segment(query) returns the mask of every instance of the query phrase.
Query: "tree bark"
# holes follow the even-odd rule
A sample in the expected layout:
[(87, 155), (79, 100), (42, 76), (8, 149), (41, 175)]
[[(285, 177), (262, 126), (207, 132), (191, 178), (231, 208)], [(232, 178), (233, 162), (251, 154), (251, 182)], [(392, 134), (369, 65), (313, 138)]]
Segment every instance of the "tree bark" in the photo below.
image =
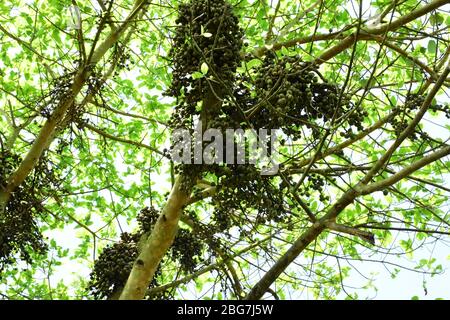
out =
[(143, 245), (143, 248), (135, 262), (126, 284), (120, 296), (120, 300), (139, 300), (144, 298), (145, 294), (161, 260), (174, 241), (177, 231), (182, 210), (187, 201), (189, 196), (182, 188), (182, 183), (183, 177), (179, 176), (176, 180), (166, 204), (152, 231)]
[[(191, 201), (189, 193), (181, 188), (181, 183), (184, 179), (183, 174), (177, 177), (168, 200), (156, 224), (147, 239), (141, 239), (143, 246), (141, 251), (133, 266), (129, 277), (119, 300), (139, 300), (144, 298), (150, 283), (153, 278), (158, 266), (162, 259), (173, 243), (178, 229), (178, 223), (181, 217), (183, 207)], [(224, 94), (223, 89), (218, 82), (208, 80), (209, 87), (206, 91), (205, 96), (202, 102), (202, 109), (199, 121), (201, 123), (203, 133), (208, 127), (209, 123), (220, 111)]]

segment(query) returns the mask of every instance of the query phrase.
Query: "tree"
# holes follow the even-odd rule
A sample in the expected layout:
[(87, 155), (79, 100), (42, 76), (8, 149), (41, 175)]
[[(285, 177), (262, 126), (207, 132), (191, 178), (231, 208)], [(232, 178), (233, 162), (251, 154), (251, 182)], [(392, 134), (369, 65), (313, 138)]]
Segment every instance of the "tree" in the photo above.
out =
[[(449, 1), (374, 1), (370, 6), (360, 1), (226, 1), (222, 0), (172, 1), (12, 1), (0, 4), (1, 60), (0, 256), (1, 294), (6, 298), (106, 298), (110, 299), (179, 298), (190, 288), (190, 295), (220, 299), (290, 298), (298, 289), (310, 292), (318, 298), (359, 298), (358, 290), (346, 286), (354, 262), (379, 263), (389, 268), (393, 276), (403, 269), (433, 276), (443, 272), (442, 262), (413, 256), (421, 248), (446, 243), (449, 234), (448, 201), (449, 110), (447, 91), (450, 84)], [(189, 133), (181, 145), (190, 149), (201, 123), (200, 136), (211, 128), (222, 134), (227, 129), (278, 129), (279, 144), (269, 155), (279, 163), (275, 174), (262, 176), (259, 165), (234, 163), (180, 164), (175, 161), (178, 144), (171, 138), (176, 130)], [(413, 270), (398, 260), (404, 255), (417, 264)], [(216, 139), (207, 140), (230, 152), (230, 147)]]

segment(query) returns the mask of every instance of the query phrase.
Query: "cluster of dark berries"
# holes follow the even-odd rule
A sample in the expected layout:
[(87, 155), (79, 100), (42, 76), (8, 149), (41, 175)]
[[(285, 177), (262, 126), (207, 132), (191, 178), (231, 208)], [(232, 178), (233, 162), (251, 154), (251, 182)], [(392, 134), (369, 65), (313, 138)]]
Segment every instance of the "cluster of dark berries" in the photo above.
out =
[[(134, 233), (123, 233), (119, 242), (108, 246), (103, 250), (99, 257), (95, 262), (94, 267), (90, 276), (89, 289), (92, 295), (96, 299), (111, 298), (117, 291), (122, 289), (126, 282), (133, 266), (134, 262), (138, 256), (141, 238), (152, 229), (159, 216), (159, 211), (152, 207), (146, 207), (139, 212), (137, 216), (137, 220), (139, 224), (139, 229)], [(158, 286), (156, 274), (150, 286), (151, 287)]]
[(125, 46), (119, 43), (114, 48), (114, 52), (113, 56), (117, 61), (117, 65), (115, 71), (115, 76), (117, 76), (120, 70), (124, 69), (130, 71), (132, 62), (131, 59), (131, 55)]
[[(238, 18), (234, 15), (232, 6), (224, 0), (211, 1), (207, 0), (193, 0), (186, 4), (180, 4), (174, 41), (170, 55), (173, 69), (171, 89), (166, 94), (179, 98), (179, 103), (175, 109), (171, 122), (174, 127), (187, 127), (192, 123), (188, 120), (193, 116), (200, 113), (199, 104), (204, 100), (215, 96), (222, 98), (227, 95), (226, 88), (233, 88), (235, 72), (241, 61), (240, 52), (243, 43), (242, 39), (243, 33), (238, 24)], [(195, 76), (203, 72), (201, 77)], [(221, 110), (215, 110), (217, 115)]]
[[(300, 127), (306, 127), (313, 130), (318, 119), (322, 125), (332, 120), (336, 122), (344, 117), (349, 126), (354, 126), (358, 130), (363, 130), (363, 118), (369, 114), (360, 108), (355, 108), (346, 94), (340, 94), (340, 89), (337, 85), (319, 81), (317, 68), (309, 63), (302, 62), (299, 57), (284, 57), (278, 60), (273, 54), (267, 56), (259, 70), (255, 82), (255, 88), (260, 98), (256, 104), (246, 111), (251, 121), (256, 128), (279, 128), (296, 140), (301, 137)], [(318, 134), (319, 130), (312, 131)]]
[[(218, 232), (223, 232), (229, 230), (233, 225), (242, 226), (249, 222), (247, 214), (254, 210), (256, 213), (256, 219), (255, 224), (262, 224), (269, 221), (280, 222), (286, 222), (289, 218), (283, 204), (283, 195), (273, 184), (270, 178), (261, 176), (261, 172), (253, 165), (232, 165), (225, 167), (218, 167), (216, 173), (219, 178), (217, 193), (213, 196), (212, 200), (215, 207), (213, 218)], [(237, 221), (239, 216), (242, 221)]]
[[(226, 122), (221, 110), (222, 100), (232, 93), (235, 80), (235, 72), (241, 61), (240, 53), (243, 42), (243, 33), (238, 24), (239, 20), (233, 12), (232, 6), (225, 0), (212, 1), (206, 0), (192, 0), (187, 3), (179, 5), (178, 10), (177, 25), (172, 48), (169, 55), (172, 62), (172, 84), (167, 94), (178, 98), (178, 102), (169, 124), (174, 128), (186, 128), (193, 131), (194, 127), (194, 118), (203, 112), (202, 121), (209, 127), (217, 127), (219, 118)], [(182, 182), (183, 189), (188, 193), (204, 171), (204, 166), (178, 165), (175, 172), (185, 177)]]
[(55, 79), (51, 84), (51, 89), (40, 97), (35, 103), (36, 105), (36, 109), (40, 111), (40, 115), (45, 118), (49, 118), (52, 114), (54, 109), (60, 104), (64, 101), (68, 99), (72, 96), (72, 88), (74, 73), (67, 70), (65, 74)]
[(159, 216), (159, 212), (153, 207), (146, 207), (140, 211), (137, 217), (137, 220), (141, 229), (141, 230), (145, 232), (150, 231), (155, 224)]
[(447, 119), (450, 119), (450, 105), (445, 105), (438, 104), (430, 106), (430, 110), (437, 112), (441, 112), (444, 113)]
[(125, 284), (131, 271), (134, 262), (138, 255), (138, 243), (140, 236), (139, 234), (134, 234), (122, 233), (120, 242), (118, 242), (105, 248), (95, 262), (90, 281), (89, 289), (95, 299), (110, 298), (117, 290), (121, 290)]
[[(321, 175), (312, 173), (308, 175), (302, 185), (299, 187), (298, 192), (301, 196), (308, 199), (314, 197), (315, 199), (318, 192), (320, 202), (324, 202), (330, 200), (329, 196), (325, 194), (325, 187), (327, 183), (326, 179)], [(279, 189), (283, 191), (286, 190), (291, 186), (295, 186), (295, 182), (288, 178), (289, 180), (290, 186), (284, 181), (280, 182)]]
[(184, 229), (180, 229), (177, 235), (171, 248), (171, 253), (173, 261), (179, 261), (182, 270), (187, 273), (191, 273), (195, 271), (198, 265), (202, 260), (202, 254), (204, 247), (204, 243), (199, 238), (195, 236), (189, 231)]
[[(412, 112), (420, 108), (425, 100), (424, 96), (416, 94), (408, 94), (405, 100), (404, 106), (390, 122), (393, 128), (396, 135), (399, 136), (408, 126)], [(417, 139), (417, 134), (414, 132), (409, 138), (413, 139)]]
[[(4, 212), (0, 217), (0, 274), (5, 266), (14, 262), (17, 253), (26, 263), (32, 263), (31, 253), (36, 254), (43, 254), (47, 251), (47, 246), (44, 241), (36, 221), (37, 217), (43, 217), (46, 212), (42, 204), (42, 199), (49, 196), (60, 187), (61, 183), (55, 168), (58, 167), (45, 155), (43, 155), (32, 172), (27, 178), (10, 196), (5, 208)], [(8, 151), (4, 150), (0, 155), (0, 187), (4, 188), (7, 184), (7, 180), (12, 173), (18, 167), (22, 160), (19, 156)]]

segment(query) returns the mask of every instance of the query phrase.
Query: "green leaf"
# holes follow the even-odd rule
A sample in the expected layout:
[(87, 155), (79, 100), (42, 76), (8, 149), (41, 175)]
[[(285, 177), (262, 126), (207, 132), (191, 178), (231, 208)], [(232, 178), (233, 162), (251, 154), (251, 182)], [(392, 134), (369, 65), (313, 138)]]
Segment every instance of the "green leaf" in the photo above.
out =
[(437, 53), (436, 52), (436, 41), (434, 40), (430, 40), (428, 43), (428, 48), (427, 46), (428, 52), (428, 53), (433, 54)]
[(195, 80), (199, 79), (204, 77), (204, 74), (200, 72), (195, 72), (192, 74), (192, 78)]
[(259, 59), (254, 59), (250, 60), (247, 64), (247, 68), (250, 69), (257, 67), (261, 65), (262, 65), (262, 61)]
[(205, 63), (202, 63), (201, 68), (201, 72), (204, 76), (205, 75), (207, 74), (209, 69), (208, 64), (204, 62)]
[(437, 26), (441, 25), (444, 21), (444, 17), (439, 13), (434, 13), (430, 18), (430, 23), (435, 26)]
[(203, 289), (204, 282), (200, 279), (199, 278), (196, 282), (196, 288), (198, 292), (201, 292)]

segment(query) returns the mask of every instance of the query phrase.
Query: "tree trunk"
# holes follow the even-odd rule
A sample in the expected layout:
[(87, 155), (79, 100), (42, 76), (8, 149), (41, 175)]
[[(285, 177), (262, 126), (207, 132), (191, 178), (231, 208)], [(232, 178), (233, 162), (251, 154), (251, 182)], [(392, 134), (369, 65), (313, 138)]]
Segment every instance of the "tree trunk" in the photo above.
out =
[(135, 262), (126, 284), (120, 296), (120, 300), (138, 300), (143, 299), (150, 283), (154, 276), (160, 262), (172, 244), (175, 238), (178, 229), (178, 225), (182, 210), (188, 199), (189, 195), (183, 190), (182, 185), (183, 177), (179, 176), (176, 180), (166, 204), (152, 231), (145, 242), (143, 248)]

